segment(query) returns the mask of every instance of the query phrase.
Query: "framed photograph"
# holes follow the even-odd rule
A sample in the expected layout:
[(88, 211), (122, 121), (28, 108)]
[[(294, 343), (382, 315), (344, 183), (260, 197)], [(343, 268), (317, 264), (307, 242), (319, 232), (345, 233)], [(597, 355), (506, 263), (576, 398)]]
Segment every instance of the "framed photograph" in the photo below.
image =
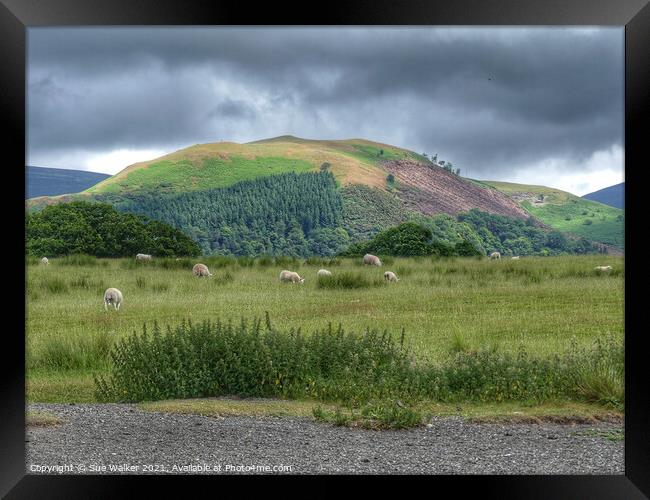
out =
[(648, 123), (650, 9), (646, 1), (496, 2), (345, 2), (307, 14), (275, 8), (171, 1), (153, 3), (1, 0), (0, 9), (0, 107), (5, 125), (10, 219), (24, 245), (6, 258), (18, 277), (6, 295), (18, 326), (5, 330), (13, 345), (5, 351), (1, 492), (9, 498), (83, 496), (100, 484), (108, 497), (121, 493), (132, 476), (179, 477), (346, 475), (416, 476), (465, 490), (468, 484), (498, 498), (645, 498), (650, 492), (643, 337), (634, 290), (641, 278), (624, 264), (637, 253), (630, 224), (641, 217), (639, 169), (647, 162), (643, 131)]

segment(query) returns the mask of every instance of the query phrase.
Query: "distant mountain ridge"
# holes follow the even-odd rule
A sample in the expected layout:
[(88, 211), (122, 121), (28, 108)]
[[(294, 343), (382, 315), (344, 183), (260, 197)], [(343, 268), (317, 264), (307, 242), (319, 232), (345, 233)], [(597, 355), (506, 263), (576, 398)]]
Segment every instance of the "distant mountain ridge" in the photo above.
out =
[(582, 198), (598, 202), (617, 208), (624, 209), (625, 185), (624, 182), (619, 184), (607, 187), (591, 193), (582, 196)]
[(111, 176), (102, 173), (68, 169), (30, 166), (26, 166), (26, 199), (42, 196), (55, 196), (65, 194), (74, 193), (85, 190)]

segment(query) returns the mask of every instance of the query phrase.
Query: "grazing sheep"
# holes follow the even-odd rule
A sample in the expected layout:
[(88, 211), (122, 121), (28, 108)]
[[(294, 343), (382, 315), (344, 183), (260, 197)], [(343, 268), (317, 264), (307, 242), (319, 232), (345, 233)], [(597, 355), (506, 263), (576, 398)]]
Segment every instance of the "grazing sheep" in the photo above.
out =
[(510, 259), (513, 260), (518, 260), (521, 258), (518, 256), (514, 256)]
[(152, 260), (152, 256), (148, 254), (146, 254), (138, 253), (136, 256), (136, 260), (141, 261), (150, 261)]
[(45, 265), (49, 265), (49, 261), (47, 257), (43, 257), (41, 260), (41, 264)]
[(399, 279), (393, 272), (389, 271), (385, 272), (384, 275), (385, 280), (386, 280), (390, 282), (397, 282), (400, 280)]
[(319, 277), (324, 276), (332, 276), (332, 273), (329, 271), (325, 269), (321, 269), (317, 272), (317, 276)]
[(211, 277), (212, 275), (209, 271), (208, 267), (202, 263), (198, 263), (194, 265), (192, 270), (193, 274), (199, 277)]
[(117, 311), (120, 307), (123, 300), (123, 296), (120, 290), (113, 288), (109, 288), (105, 291), (104, 298), (104, 307), (106, 312), (109, 304), (112, 304)]
[(366, 254), (363, 258), (363, 263), (368, 265), (372, 265), (381, 266), (382, 264), (379, 258), (376, 256), (370, 254)]
[(598, 266), (594, 268), (596, 270), (604, 272), (604, 271), (608, 271), (612, 270), (612, 266)]
[(283, 282), (287, 282), (298, 283), (303, 284), (305, 280), (298, 275), (298, 273), (289, 271), (287, 270), (283, 270), (280, 274), (280, 281)]
[(489, 256), (490, 260), (499, 259), (501, 258), (501, 254), (499, 252), (495, 251), (496, 252), (492, 252)]

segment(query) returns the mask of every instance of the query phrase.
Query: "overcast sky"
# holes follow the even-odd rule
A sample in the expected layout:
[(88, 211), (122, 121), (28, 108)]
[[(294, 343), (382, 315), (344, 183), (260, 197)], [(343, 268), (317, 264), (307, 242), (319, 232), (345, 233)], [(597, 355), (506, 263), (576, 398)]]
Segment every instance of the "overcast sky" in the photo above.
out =
[(246, 142), (287, 134), (314, 139), (365, 138), (431, 154), (452, 162), (471, 178), (549, 185), (580, 195), (623, 181), (624, 67), (624, 28), (451, 28), (186, 28), (28, 28), (28, 164), (115, 173), (135, 162), (150, 159), (198, 143), (223, 141)]

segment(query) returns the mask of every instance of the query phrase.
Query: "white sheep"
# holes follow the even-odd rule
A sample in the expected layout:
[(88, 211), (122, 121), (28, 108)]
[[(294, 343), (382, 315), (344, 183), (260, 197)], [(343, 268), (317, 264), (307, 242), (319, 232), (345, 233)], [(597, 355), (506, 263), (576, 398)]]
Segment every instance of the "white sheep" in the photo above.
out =
[(305, 280), (298, 275), (298, 273), (289, 271), (287, 270), (283, 270), (280, 274), (280, 281), (283, 282), (287, 282), (298, 283), (303, 284)]
[(612, 270), (612, 266), (598, 266), (593, 269), (603, 272)]
[(199, 277), (211, 277), (212, 275), (209, 271), (208, 267), (202, 263), (198, 263), (194, 265), (192, 270), (194, 275), (195, 275)]
[(501, 258), (501, 254), (497, 251), (493, 251), (489, 256), (490, 260), (499, 259)]
[(510, 259), (513, 260), (518, 260), (521, 258), (518, 256), (514, 256)]
[(136, 256), (136, 260), (141, 261), (151, 261), (152, 259), (152, 255), (139, 253)]
[(332, 276), (332, 273), (329, 271), (325, 269), (321, 269), (317, 272), (317, 276), (320, 277), (328, 276)]
[(390, 282), (397, 282), (400, 280), (399, 279), (393, 272), (389, 271), (388, 271), (384, 273), (384, 279)]
[(366, 254), (363, 258), (363, 263), (369, 265), (381, 266), (382, 264), (379, 258), (376, 256), (370, 254)]
[(49, 261), (47, 257), (43, 257), (40, 262), (41, 262), (41, 264), (45, 265), (49, 265)]
[(119, 310), (120, 307), (123, 301), (123, 296), (121, 291), (115, 288), (109, 288), (105, 291), (104, 298), (104, 305), (105, 311), (107, 311), (108, 305), (111, 304), (114, 306), (115, 310)]

